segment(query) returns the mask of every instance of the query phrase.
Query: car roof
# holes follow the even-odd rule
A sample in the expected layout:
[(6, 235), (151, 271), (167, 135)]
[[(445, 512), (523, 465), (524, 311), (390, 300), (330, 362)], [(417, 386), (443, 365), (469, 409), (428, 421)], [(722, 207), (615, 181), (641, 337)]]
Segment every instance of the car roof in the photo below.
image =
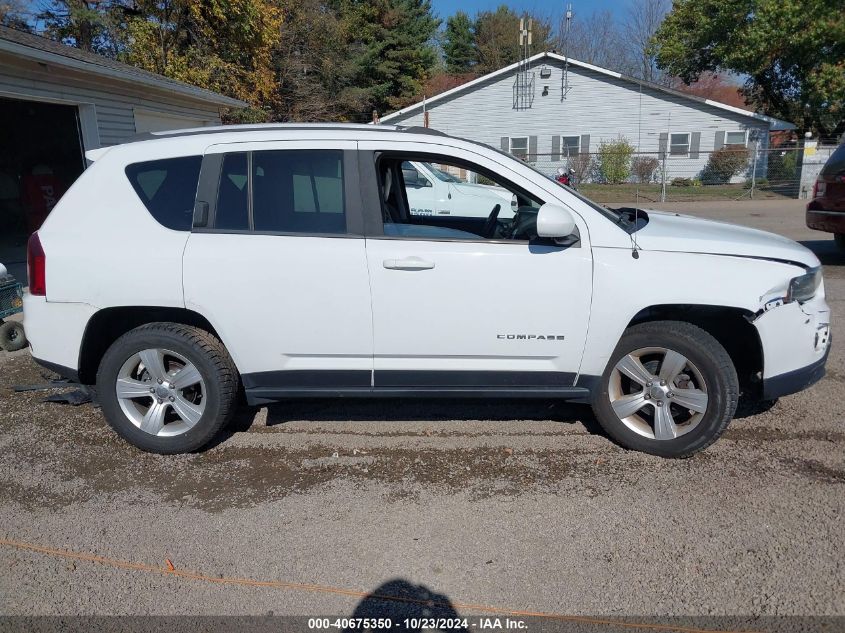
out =
[(225, 125), (163, 131), (140, 134), (120, 145), (90, 150), (84, 154), (91, 161), (97, 161), (107, 153), (113, 154), (113, 150), (120, 148), (119, 154), (125, 157), (131, 156), (143, 160), (143, 154), (168, 154), (172, 155), (202, 153), (209, 145), (278, 140), (346, 140), (355, 141), (379, 138), (395, 140), (422, 140), (426, 137), (457, 142), (465, 141), (431, 128), (343, 123), (272, 123), (266, 124)]

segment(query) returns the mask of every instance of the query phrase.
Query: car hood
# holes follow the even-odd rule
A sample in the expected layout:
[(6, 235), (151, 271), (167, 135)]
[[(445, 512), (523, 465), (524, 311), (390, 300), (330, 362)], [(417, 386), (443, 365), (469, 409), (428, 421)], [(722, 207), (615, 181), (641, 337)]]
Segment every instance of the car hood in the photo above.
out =
[(794, 241), (779, 235), (747, 227), (668, 212), (646, 210), (649, 220), (645, 227), (635, 233), (637, 243), (643, 250), (700, 253), (759, 258), (795, 263), (808, 267), (818, 266), (820, 262), (813, 252)]

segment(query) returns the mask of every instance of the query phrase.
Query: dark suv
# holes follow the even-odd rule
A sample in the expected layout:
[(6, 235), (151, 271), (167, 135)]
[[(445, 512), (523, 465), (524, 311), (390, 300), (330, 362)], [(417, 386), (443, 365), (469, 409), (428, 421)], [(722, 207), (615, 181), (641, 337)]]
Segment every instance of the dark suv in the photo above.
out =
[(806, 223), (809, 228), (834, 233), (836, 242), (841, 249), (845, 250), (845, 143), (836, 149), (822, 169), (814, 186), (812, 200), (807, 204)]

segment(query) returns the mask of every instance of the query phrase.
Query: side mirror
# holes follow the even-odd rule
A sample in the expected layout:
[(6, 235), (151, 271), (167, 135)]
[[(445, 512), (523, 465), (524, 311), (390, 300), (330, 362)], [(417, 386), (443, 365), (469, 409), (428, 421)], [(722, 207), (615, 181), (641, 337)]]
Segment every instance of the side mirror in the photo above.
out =
[(561, 206), (550, 203), (546, 203), (541, 206), (538, 212), (537, 221), (537, 233), (538, 237), (554, 238), (562, 238), (570, 236), (575, 232), (576, 225), (573, 216), (569, 210)]
[(404, 181), (406, 186), (417, 187), (415, 186), (420, 186), (419, 179), (419, 175), (416, 169), (404, 169), (403, 167), (402, 172)]

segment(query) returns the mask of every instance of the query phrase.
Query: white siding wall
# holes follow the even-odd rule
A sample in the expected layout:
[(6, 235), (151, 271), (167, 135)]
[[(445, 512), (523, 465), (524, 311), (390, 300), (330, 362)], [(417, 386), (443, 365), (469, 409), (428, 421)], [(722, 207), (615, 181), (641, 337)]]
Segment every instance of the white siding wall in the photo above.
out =
[[(220, 121), (217, 106), (163, 91), (156, 92), (146, 87), (135, 87), (131, 84), (94, 76), (58, 67), (47, 66), (6, 55), (0, 55), (0, 97), (24, 98), (65, 103), (93, 105), (96, 116), (96, 126), (99, 133), (99, 143), (104, 146), (118, 144), (128, 140), (136, 134), (133, 108), (216, 123)], [(86, 146), (86, 150), (94, 147)]]
[[(761, 150), (768, 145), (768, 123), (649, 88), (640, 89), (639, 85), (586, 69), (570, 66), (569, 75), (570, 89), (565, 100), (561, 101), (562, 64), (555, 60), (548, 60), (545, 65), (553, 71), (549, 79), (540, 79), (541, 62), (534, 65), (536, 88), (531, 109), (517, 110), (513, 109), (513, 86), (515, 74), (511, 73), (491, 79), (454, 96), (428, 105), (430, 126), (447, 133), (500, 147), (500, 138), (506, 136), (537, 136), (538, 165), (545, 170), (549, 164), (546, 156), (552, 153), (552, 135), (573, 136), (590, 135), (590, 152), (597, 151), (600, 141), (625, 136), (639, 151), (658, 153), (660, 133), (700, 133), (700, 154), (698, 159), (676, 156), (668, 156), (667, 178), (696, 176), (707, 162), (707, 153), (714, 149), (718, 132), (758, 129)], [(422, 112), (419, 108), (384, 123), (422, 126)], [(758, 161), (758, 175), (765, 174), (765, 166)], [(548, 96), (542, 96), (544, 85), (549, 87)]]

